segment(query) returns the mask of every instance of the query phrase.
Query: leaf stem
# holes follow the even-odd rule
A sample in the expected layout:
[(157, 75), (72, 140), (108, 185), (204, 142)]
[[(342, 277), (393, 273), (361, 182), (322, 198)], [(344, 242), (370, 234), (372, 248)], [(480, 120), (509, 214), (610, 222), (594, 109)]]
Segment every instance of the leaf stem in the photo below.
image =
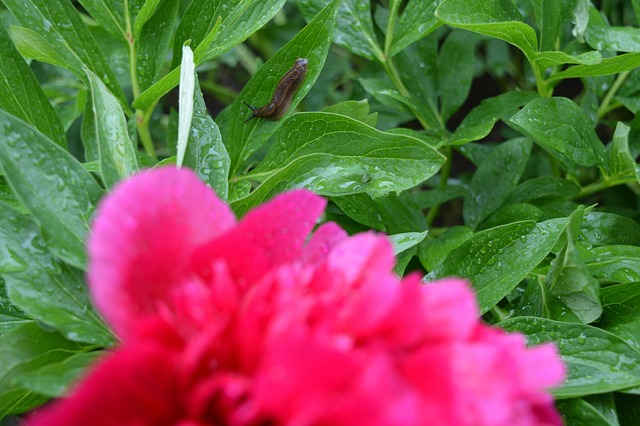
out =
[(606, 178), (583, 187), (582, 188), (579, 194), (573, 198), (579, 199), (593, 194), (604, 190), (614, 186), (625, 184), (630, 184), (637, 183), (637, 178), (633, 176), (621, 178), (619, 177), (610, 178)]
[[(157, 157), (155, 149), (151, 135), (149, 131), (149, 124), (151, 113), (146, 114), (141, 110), (136, 110), (136, 125), (141, 142), (145, 150), (145, 153), (154, 159), (157, 159)], [(153, 105), (149, 111), (153, 111)]]
[(604, 117), (609, 111), (609, 105), (613, 98), (624, 82), (629, 75), (631, 71), (627, 71), (620, 73), (609, 90), (606, 94), (601, 103), (598, 109), (598, 118)]
[(385, 58), (390, 58), (390, 52), (392, 44), (395, 25), (400, 4), (400, 0), (390, 0), (389, 18), (385, 36), (384, 55)]

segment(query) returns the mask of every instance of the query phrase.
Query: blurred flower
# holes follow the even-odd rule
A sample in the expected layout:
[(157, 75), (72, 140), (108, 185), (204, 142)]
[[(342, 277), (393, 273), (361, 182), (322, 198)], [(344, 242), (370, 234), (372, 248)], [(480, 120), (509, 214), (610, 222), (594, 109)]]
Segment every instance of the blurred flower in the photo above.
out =
[(561, 420), (546, 389), (560, 383), (565, 372), (551, 344), (528, 349), (521, 335), (509, 335), (481, 324), (472, 292), (463, 280), (449, 279), (423, 286), (413, 274), (400, 281), (391, 272), (394, 260), (391, 245), (384, 236), (368, 232), (350, 237), (334, 223), (323, 224), (308, 238), (325, 206), (324, 199), (303, 190), (283, 194), (255, 209), (237, 224), (231, 210), (188, 170), (165, 168), (143, 172), (122, 183), (101, 204), (89, 243), (89, 284), (94, 303), (120, 337), (123, 344), (102, 360), (68, 398), (54, 403), (31, 418), (31, 425), (260, 425), (409, 425), (561, 425)]

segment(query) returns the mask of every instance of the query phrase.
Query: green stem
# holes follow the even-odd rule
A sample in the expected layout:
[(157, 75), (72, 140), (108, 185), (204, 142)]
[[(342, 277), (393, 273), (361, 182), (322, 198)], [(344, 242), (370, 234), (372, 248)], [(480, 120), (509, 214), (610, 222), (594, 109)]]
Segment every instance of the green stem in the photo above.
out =
[[(151, 135), (149, 131), (149, 124), (151, 113), (146, 114), (141, 110), (136, 110), (136, 123), (139, 137), (145, 151), (145, 153), (154, 159), (157, 159), (157, 157), (155, 149)], [(152, 106), (149, 111), (153, 111), (153, 106)]]
[(546, 83), (535, 61), (533, 61), (528, 58), (536, 82), (536, 87), (539, 95), (542, 97), (549, 97), (553, 94), (553, 89), (550, 89)]
[(573, 198), (579, 199), (593, 194), (604, 190), (614, 186), (625, 184), (630, 184), (637, 183), (637, 179), (634, 175), (629, 177), (619, 178), (606, 178), (602, 180), (588, 185), (582, 188), (579, 194)]
[(386, 31), (384, 51), (384, 58), (390, 58), (390, 53), (397, 16), (400, 4), (400, 0), (390, 0), (389, 17), (388, 23)]
[[(444, 188), (447, 186), (448, 178), (449, 178), (452, 166), (452, 153), (451, 148), (448, 147), (443, 150), (443, 154), (446, 158), (446, 161), (442, 168), (440, 172), (440, 180), (437, 188)], [(426, 217), (426, 221), (429, 229), (437, 217), (440, 210), (441, 204), (437, 204), (430, 208)]]
[(598, 109), (598, 118), (604, 117), (609, 110), (609, 105), (617, 92), (630, 74), (630, 71), (627, 71), (620, 73), (607, 93), (603, 99)]

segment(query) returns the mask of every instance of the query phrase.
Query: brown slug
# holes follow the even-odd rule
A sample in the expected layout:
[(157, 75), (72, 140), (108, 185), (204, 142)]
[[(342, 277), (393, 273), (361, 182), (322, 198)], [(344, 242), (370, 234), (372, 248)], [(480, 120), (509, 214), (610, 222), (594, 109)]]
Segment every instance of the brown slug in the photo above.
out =
[(250, 105), (243, 101), (244, 104), (251, 109), (254, 114), (243, 122), (245, 123), (254, 118), (263, 118), (269, 120), (278, 120), (286, 113), (290, 106), (292, 99), (306, 77), (308, 66), (308, 60), (305, 58), (298, 58), (290, 70), (282, 76), (277, 86), (270, 102), (264, 106), (259, 108)]

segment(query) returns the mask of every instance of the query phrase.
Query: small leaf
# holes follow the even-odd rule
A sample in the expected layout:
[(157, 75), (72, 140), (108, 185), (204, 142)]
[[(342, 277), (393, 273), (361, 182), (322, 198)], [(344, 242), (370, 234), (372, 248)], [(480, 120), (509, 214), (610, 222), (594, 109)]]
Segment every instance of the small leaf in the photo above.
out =
[[(426, 277), (430, 280), (453, 276), (461, 277), (470, 279), (475, 290), (481, 313), (485, 313), (503, 298), (543, 260), (555, 245), (567, 224), (567, 219), (563, 218), (537, 223), (529, 221), (519, 222), (488, 229), (477, 233), (473, 237), (451, 252), (445, 261)], [(521, 253), (528, 253), (524, 257)]]
[(640, 320), (640, 282), (611, 285), (601, 289), (603, 309), (603, 313), (601, 321), (601, 327), (606, 330), (621, 337), (637, 349), (640, 349)]
[(554, 395), (559, 398), (576, 397), (613, 391), (640, 385), (640, 365), (637, 361), (640, 353), (620, 338), (601, 329), (586, 325), (560, 322), (534, 317), (517, 317), (500, 322), (499, 326), (510, 332), (523, 332), (527, 337), (528, 344), (533, 346), (546, 342), (555, 343), (568, 370), (568, 376), (562, 386), (553, 391)]
[(527, 134), (534, 138), (536, 142), (553, 156), (568, 166), (573, 166), (577, 165), (587, 167), (604, 164), (604, 149), (602, 144), (588, 120), (577, 104), (567, 98), (555, 97), (553, 98), (539, 98), (530, 102), (518, 113), (511, 117), (510, 122), (518, 126)]
[(365, 99), (360, 101), (351, 100), (328, 106), (321, 111), (324, 112), (332, 113), (346, 116), (360, 121), (372, 127), (376, 126), (378, 113), (369, 113), (370, 109), (368, 101)]
[(610, 176), (623, 177), (636, 176), (636, 164), (634, 159), (629, 150), (629, 137), (630, 127), (619, 121), (616, 126), (612, 141), (608, 147), (608, 171)]
[(405, 49), (409, 45), (426, 36), (437, 29), (442, 25), (434, 15), (435, 10), (442, 0), (430, 1), (426, 4), (421, 0), (409, 0), (406, 5), (395, 27), (392, 42), (390, 56), (393, 56)]
[(556, 73), (549, 77), (548, 81), (551, 82), (559, 81), (564, 79), (573, 78), (591, 77), (602, 76), (621, 73), (635, 69), (640, 66), (640, 53), (628, 53), (609, 58), (603, 59), (601, 63), (594, 65), (575, 65), (563, 71)]
[(451, 137), (451, 145), (462, 145), (469, 142), (479, 140), (488, 135), (497, 121), (501, 119), (507, 121), (522, 107), (538, 97), (535, 92), (525, 91), (511, 91), (492, 98), (485, 99), (466, 116)]
[(389, 235), (388, 237), (391, 241), (393, 245), (395, 255), (402, 253), (409, 249), (414, 247), (418, 244), (423, 241), (427, 234), (427, 230), (423, 232), (411, 232), (399, 234)]
[(542, 176), (536, 178), (530, 179), (521, 183), (510, 192), (507, 198), (507, 202), (512, 203), (521, 203), (525, 202), (535, 204), (541, 204), (567, 200), (579, 195), (580, 189), (576, 184), (571, 181), (553, 176)]
[(91, 134), (95, 136), (98, 149), (98, 156), (102, 177), (107, 187), (111, 187), (120, 180), (129, 176), (139, 170), (136, 155), (136, 150), (129, 137), (127, 120), (117, 99), (94, 73), (87, 69), (87, 74), (91, 91), (91, 112), (88, 118), (92, 119), (93, 128)]
[(421, 263), (427, 271), (433, 271), (447, 258), (450, 252), (458, 247), (473, 236), (473, 232), (470, 228), (461, 226), (454, 226), (446, 229), (444, 233), (432, 239), (429, 239), (420, 245), (418, 255)]

